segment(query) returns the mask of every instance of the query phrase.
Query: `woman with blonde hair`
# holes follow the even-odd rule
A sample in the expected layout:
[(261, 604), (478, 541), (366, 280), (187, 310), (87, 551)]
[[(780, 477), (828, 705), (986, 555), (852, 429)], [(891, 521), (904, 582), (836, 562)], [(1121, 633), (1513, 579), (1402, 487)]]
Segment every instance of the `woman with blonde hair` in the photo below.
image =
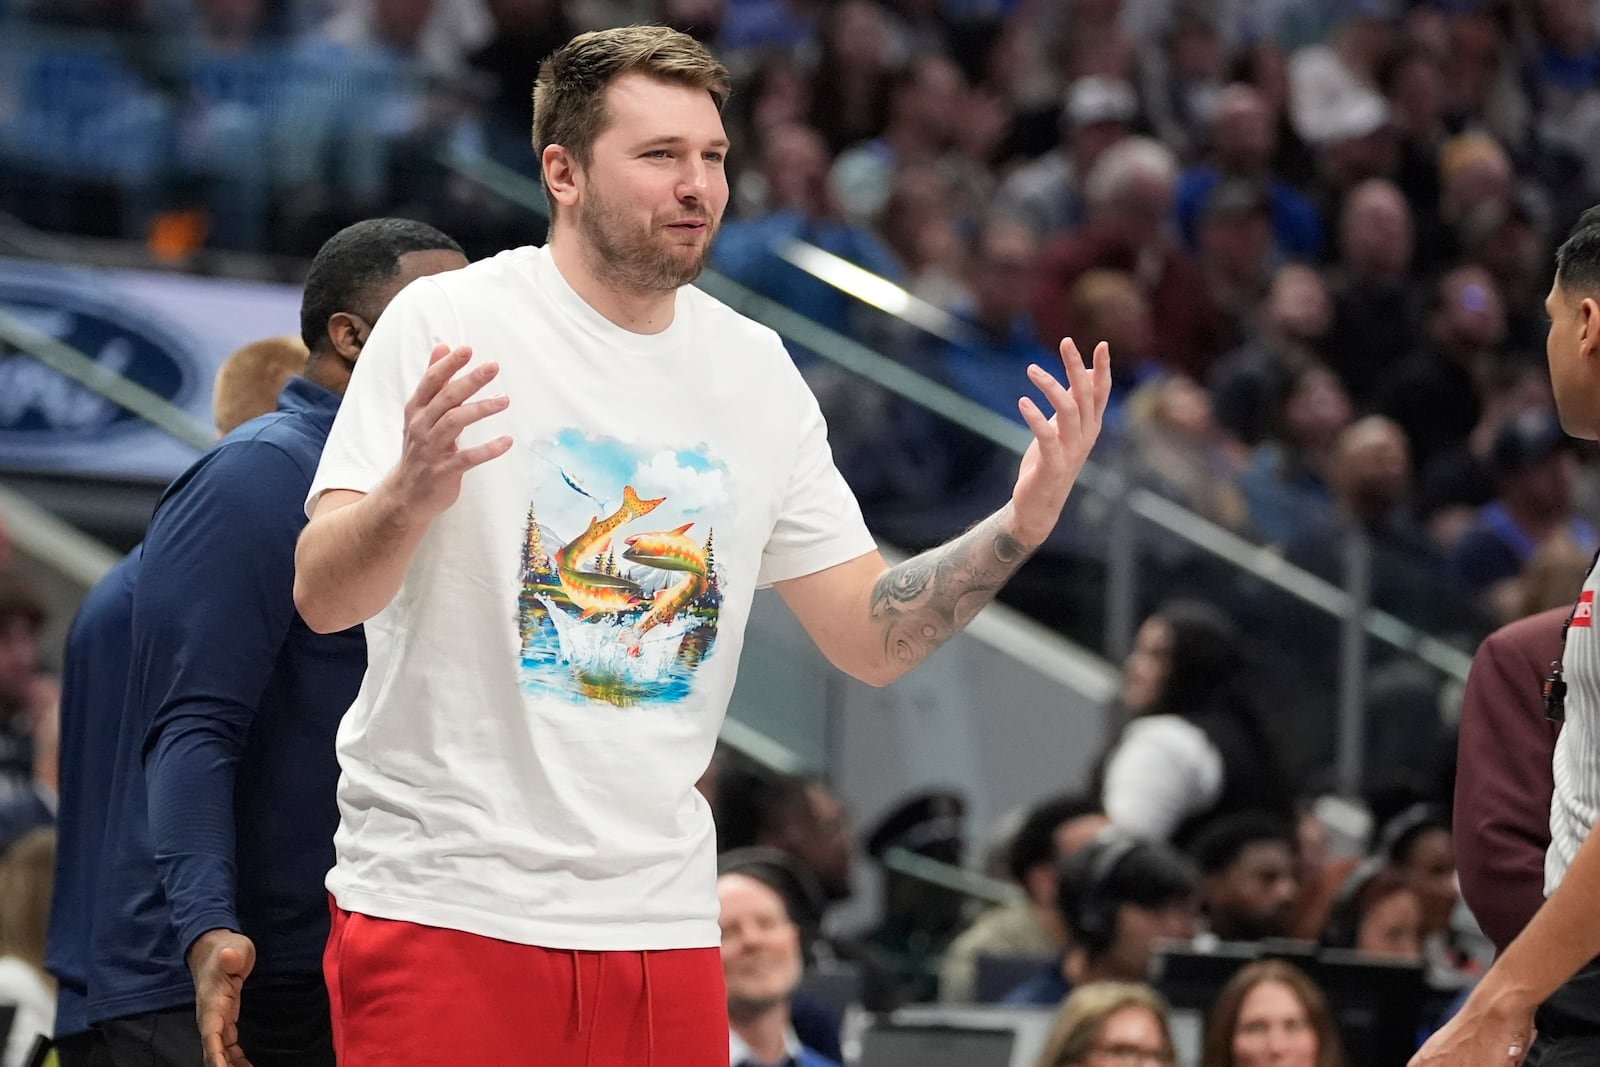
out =
[(54, 1013), (55, 987), (45, 970), (45, 945), (55, 862), (55, 831), (45, 828), (26, 835), (14, 842), (0, 859), (0, 1009), (14, 1009), (8, 1033), (0, 1033), (0, 1067), (22, 1067), (37, 1038), (51, 1033)]
[(1213, 1007), (1206, 1031), (1202, 1067), (1346, 1067), (1342, 1045), (1325, 997), (1318, 986), (1302, 971), (1284, 960), (1262, 960), (1245, 965), (1224, 986)]
[(1036, 1067), (1170, 1067), (1175, 1061), (1165, 1002), (1148, 986), (1128, 983), (1099, 982), (1078, 987), (1064, 1002)]

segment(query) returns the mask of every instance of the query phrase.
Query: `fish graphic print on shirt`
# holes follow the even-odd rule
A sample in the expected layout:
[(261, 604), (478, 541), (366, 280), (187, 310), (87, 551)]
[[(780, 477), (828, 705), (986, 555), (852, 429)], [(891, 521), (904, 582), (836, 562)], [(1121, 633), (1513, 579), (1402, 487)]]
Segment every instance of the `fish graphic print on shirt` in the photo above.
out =
[(704, 448), (677, 449), (589, 436), (571, 428), (528, 446), (539, 460), (527, 512), (517, 601), (521, 686), (526, 693), (561, 696), (577, 704), (598, 699), (620, 707), (678, 702), (691, 692), (696, 669), (715, 649), (723, 580), (715, 561), (715, 523), (728, 506), (728, 470)]

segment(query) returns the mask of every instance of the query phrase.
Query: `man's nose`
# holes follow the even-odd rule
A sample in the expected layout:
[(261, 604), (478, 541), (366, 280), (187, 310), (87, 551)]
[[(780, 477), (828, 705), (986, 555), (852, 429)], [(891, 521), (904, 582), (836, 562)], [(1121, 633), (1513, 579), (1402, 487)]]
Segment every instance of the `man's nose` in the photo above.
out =
[(708, 185), (708, 166), (703, 159), (693, 159), (687, 161), (680, 175), (678, 194), (680, 199), (698, 198), (703, 195)]

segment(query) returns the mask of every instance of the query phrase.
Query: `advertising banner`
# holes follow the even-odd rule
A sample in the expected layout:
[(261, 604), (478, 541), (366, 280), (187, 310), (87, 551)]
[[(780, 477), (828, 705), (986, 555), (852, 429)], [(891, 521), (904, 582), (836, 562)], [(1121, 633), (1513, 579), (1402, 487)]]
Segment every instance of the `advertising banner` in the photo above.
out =
[[(212, 428), (212, 387), (219, 366), (239, 347), (268, 336), (299, 333), (300, 290), (296, 286), (198, 277), (150, 271), (117, 270), (0, 259), (0, 309), (178, 406), (202, 427)], [(168, 481), (199, 455), (193, 448), (0, 341), (0, 469)]]

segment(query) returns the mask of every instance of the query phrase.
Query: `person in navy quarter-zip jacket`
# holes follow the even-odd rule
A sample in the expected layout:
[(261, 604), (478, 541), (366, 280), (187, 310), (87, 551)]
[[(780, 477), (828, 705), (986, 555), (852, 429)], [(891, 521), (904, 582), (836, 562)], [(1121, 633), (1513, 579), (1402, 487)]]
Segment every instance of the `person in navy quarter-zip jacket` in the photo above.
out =
[[(136, 545), (85, 596), (69, 631), (61, 673), (61, 744), (56, 832), (56, 864), (45, 965), (56, 981), (55, 1053), (61, 1067), (107, 1067), (106, 1041), (88, 1020), (88, 961), (95, 892), (110, 810), (110, 778), (117, 759), (117, 725), (128, 690), (128, 642), (133, 624), (133, 584), (138, 581), (140, 545)], [(294, 375), (306, 370), (306, 345), (298, 338), (271, 338), (247, 345), (230, 356), (218, 372), (212, 409), (219, 438), (278, 407), (278, 395)]]
[[(54, 1028), (55, 1050), (61, 1067), (105, 1067), (109, 1058), (101, 1032), (89, 1026), (87, 1007), (89, 934), (106, 833), (119, 718), (126, 697), (133, 598), (141, 549), (138, 545), (87, 594), (69, 630), (65, 648), (60, 706), (59, 797), (56, 812), (57, 856), (48, 933), (46, 968), (57, 979), (57, 1010)], [(303, 342), (297, 337), (268, 339), (248, 345), (231, 355), (218, 373), (213, 409), (219, 439), (245, 422), (276, 409), (279, 395), (290, 378), (305, 369), (307, 355)]]
[[(298, 617), (292, 600), (294, 546), (304, 522), (303, 502), (354, 364), (376, 319), (397, 292), (415, 278), (466, 265), (457, 244), (428, 225), (381, 218), (355, 224), (329, 239), (312, 263), (302, 307), (302, 335), (311, 353), (305, 376), (290, 380), (274, 413), (247, 423), (220, 441), (166, 490), (147, 531), (134, 595), (128, 691), (118, 736), (111, 802), (122, 822), (99, 886), (91, 936), (88, 1016), (104, 1034), (113, 1062), (197, 1067), (243, 1053), (256, 1067), (332, 1067), (331, 1025), (320, 963), (330, 924), (323, 879), (332, 862), (337, 772), (333, 744), (336, 725), (357, 691), (366, 667), (361, 630), (314, 635)], [(221, 1014), (226, 1045), (202, 1050), (197, 1022)]]

